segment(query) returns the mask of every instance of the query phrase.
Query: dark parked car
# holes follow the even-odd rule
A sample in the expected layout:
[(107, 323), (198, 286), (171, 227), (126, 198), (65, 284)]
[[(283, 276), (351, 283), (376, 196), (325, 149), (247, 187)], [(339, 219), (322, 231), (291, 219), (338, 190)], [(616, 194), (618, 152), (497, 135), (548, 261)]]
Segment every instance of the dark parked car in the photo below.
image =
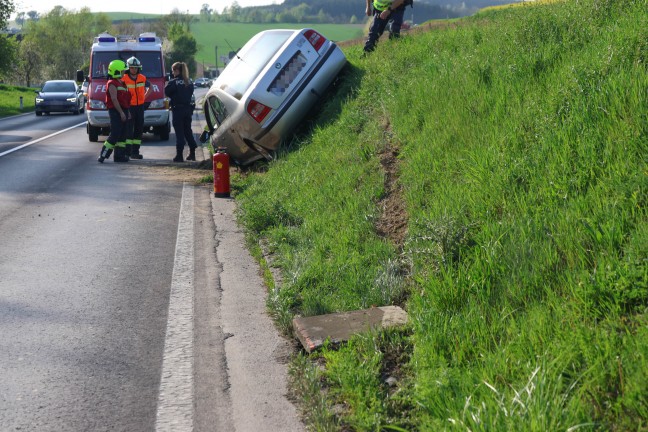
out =
[(38, 117), (44, 113), (48, 114), (52, 112), (70, 112), (74, 114), (81, 114), (84, 110), (85, 98), (82, 90), (74, 80), (53, 80), (45, 82), (40, 91), (36, 91), (35, 104), (35, 112)]
[(201, 142), (207, 142), (210, 136), (214, 148), (225, 147), (233, 161), (240, 165), (246, 165), (260, 159), (271, 159), (285, 137), (289, 136), (293, 129), (320, 100), (347, 62), (344, 54), (337, 45), (313, 29), (297, 30), (269, 30), (259, 33), (246, 43), (213, 83), (204, 100), (204, 110), (208, 128), (201, 136)]
[(212, 83), (212, 81), (211, 80), (207, 78), (201, 77), (202, 78), (197, 78), (194, 82), (194, 87), (210, 87)]

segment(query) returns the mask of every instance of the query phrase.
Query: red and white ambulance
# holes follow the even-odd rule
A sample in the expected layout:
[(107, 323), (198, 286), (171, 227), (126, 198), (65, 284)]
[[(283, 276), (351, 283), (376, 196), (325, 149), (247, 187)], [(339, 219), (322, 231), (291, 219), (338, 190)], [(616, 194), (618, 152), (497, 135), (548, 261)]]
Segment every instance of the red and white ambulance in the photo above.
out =
[[(165, 70), (164, 59), (161, 39), (153, 33), (143, 33), (136, 37), (128, 35), (113, 36), (107, 33), (103, 33), (94, 38), (91, 53), (88, 80), (86, 103), (87, 123), (87, 133), (91, 142), (97, 142), (99, 134), (108, 135), (110, 127), (110, 119), (105, 104), (108, 65), (114, 60), (121, 60), (125, 62), (132, 56), (138, 57), (142, 65), (141, 73), (145, 75), (150, 83), (152, 90), (146, 102), (148, 106), (145, 111), (144, 118), (144, 132), (149, 132), (158, 135), (161, 140), (165, 141), (169, 139), (170, 127), (169, 103), (164, 94), (164, 88), (167, 77)], [(77, 71), (77, 81), (84, 81), (83, 71)]]

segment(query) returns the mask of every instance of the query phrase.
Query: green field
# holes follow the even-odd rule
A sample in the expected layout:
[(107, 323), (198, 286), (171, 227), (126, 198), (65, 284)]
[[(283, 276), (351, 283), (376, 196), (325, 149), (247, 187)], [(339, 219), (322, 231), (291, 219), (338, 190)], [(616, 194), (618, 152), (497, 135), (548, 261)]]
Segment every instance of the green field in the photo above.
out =
[[(191, 24), (191, 30), (198, 43), (199, 49), (195, 59), (199, 63), (204, 62), (205, 66), (213, 66), (217, 50), (219, 56), (226, 55), (231, 51), (235, 51), (239, 49), (253, 36), (259, 32), (265, 30), (279, 28), (299, 29), (309, 27), (314, 28), (329, 39), (337, 41), (347, 40), (362, 37), (364, 25), (360, 24), (355, 25), (323, 24), (255, 24), (233, 23), (213, 23), (200, 22)], [(218, 67), (223, 66), (219, 59)]]
[[(35, 89), (26, 87), (12, 86), (0, 84), (0, 118), (4, 117), (33, 111), (35, 104)], [(20, 98), (22, 97), (23, 106), (21, 110), (20, 103)]]

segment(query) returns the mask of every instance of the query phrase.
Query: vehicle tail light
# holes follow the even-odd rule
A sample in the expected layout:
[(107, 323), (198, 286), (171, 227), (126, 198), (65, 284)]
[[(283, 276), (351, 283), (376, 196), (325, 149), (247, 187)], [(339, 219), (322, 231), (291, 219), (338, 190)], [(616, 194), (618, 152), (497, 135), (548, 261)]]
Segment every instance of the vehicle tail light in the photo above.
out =
[(320, 34), (313, 30), (309, 30), (304, 33), (304, 35), (312, 46), (318, 51), (322, 46), (326, 40), (327, 39)]
[(247, 112), (259, 123), (261, 123), (270, 111), (270, 108), (252, 99), (247, 107)]

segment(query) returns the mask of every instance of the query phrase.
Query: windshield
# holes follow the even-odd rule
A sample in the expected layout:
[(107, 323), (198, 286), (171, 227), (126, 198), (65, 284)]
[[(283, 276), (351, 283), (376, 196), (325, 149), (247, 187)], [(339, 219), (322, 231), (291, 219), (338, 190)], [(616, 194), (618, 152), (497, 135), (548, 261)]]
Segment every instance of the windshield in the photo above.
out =
[(90, 68), (91, 78), (107, 78), (108, 66), (113, 60), (121, 60), (125, 62), (132, 56), (138, 57), (142, 65), (142, 69), (141, 73), (148, 78), (154, 78), (163, 77), (161, 52), (157, 51), (144, 51), (140, 52), (134, 51), (125, 51), (121, 52), (113, 51), (101, 51), (93, 53)]
[(57, 92), (61, 93), (66, 92), (76, 92), (77, 88), (76, 84), (73, 82), (46, 82), (43, 87), (41, 91), (44, 92), (48, 92), (52, 93)]

